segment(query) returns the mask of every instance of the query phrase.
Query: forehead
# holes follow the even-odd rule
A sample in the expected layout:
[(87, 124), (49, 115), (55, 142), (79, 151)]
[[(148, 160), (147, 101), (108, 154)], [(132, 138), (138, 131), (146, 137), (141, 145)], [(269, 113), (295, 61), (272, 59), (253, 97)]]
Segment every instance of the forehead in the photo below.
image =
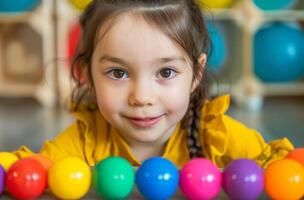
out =
[(148, 23), (139, 15), (127, 13), (122, 15), (113, 23), (111, 23), (100, 28), (97, 41), (98, 41), (95, 51), (99, 54), (109, 54), (129, 59), (135, 59), (144, 61), (148, 61), (154, 58), (164, 57), (169, 56), (182, 56), (188, 60), (186, 54), (181, 47), (170, 38), (166, 35), (158, 28)]

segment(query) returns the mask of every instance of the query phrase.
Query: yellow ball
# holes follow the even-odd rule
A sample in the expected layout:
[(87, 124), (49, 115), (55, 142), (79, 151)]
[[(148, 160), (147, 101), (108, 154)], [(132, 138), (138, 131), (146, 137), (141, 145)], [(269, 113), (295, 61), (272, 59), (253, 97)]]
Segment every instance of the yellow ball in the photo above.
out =
[(70, 4), (75, 8), (81, 11), (83, 11), (86, 7), (92, 0), (69, 0)]
[(10, 166), (18, 160), (19, 160), (17, 156), (12, 153), (6, 152), (1, 152), (0, 155), (0, 163), (6, 172), (10, 167)]
[(61, 199), (79, 199), (85, 195), (88, 191), (90, 187), (91, 181), (91, 172), (89, 166), (82, 160), (76, 157), (67, 157), (63, 159), (54, 163), (50, 169), (48, 176), (48, 184), (50, 189), (54, 195)]
[(229, 7), (232, 3), (233, 0), (197, 0), (197, 2), (200, 8), (205, 9), (216, 9)]

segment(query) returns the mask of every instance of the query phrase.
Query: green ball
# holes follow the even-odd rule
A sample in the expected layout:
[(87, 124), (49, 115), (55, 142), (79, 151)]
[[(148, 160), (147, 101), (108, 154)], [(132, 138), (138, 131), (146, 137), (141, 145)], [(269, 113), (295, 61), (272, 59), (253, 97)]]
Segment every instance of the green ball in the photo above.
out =
[(135, 171), (129, 162), (123, 158), (119, 157), (109, 157), (99, 162), (95, 167), (93, 171), (93, 187), (97, 193), (101, 196), (106, 199), (122, 199), (127, 197), (132, 191), (134, 186), (135, 178)]

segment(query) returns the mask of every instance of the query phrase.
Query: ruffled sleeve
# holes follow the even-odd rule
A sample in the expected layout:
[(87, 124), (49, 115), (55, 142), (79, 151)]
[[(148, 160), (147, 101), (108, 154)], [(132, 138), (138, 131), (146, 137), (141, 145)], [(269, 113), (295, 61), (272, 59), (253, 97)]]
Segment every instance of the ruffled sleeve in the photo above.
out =
[(200, 140), (204, 154), (205, 155), (220, 167), (224, 167), (232, 160), (242, 158), (254, 159), (261, 166), (265, 168), (273, 161), (284, 158), (293, 148), (293, 146), (287, 138), (273, 141), (267, 144), (259, 133), (256, 131), (247, 127), (241, 123), (225, 114), (229, 107), (230, 101), (230, 97), (227, 95), (218, 97), (213, 100), (206, 103), (202, 110), (203, 116), (200, 121)]
[(72, 112), (72, 113), (76, 120), (68, 127), (60, 133), (53, 139), (44, 143), (40, 151), (40, 154), (44, 155), (54, 161), (60, 160), (64, 157), (69, 156), (73, 156), (78, 157), (87, 162), (92, 167), (95, 163), (93, 156), (93, 151), (95, 147), (95, 118), (96, 112), (92, 110), (87, 109), (86, 105), (80, 105), (77, 111)]
[(33, 152), (28, 148), (25, 146), (20, 147), (18, 150), (17, 150), (13, 152), (11, 152), (19, 158), (19, 159), (23, 158), (28, 157), (34, 154), (34, 152)]

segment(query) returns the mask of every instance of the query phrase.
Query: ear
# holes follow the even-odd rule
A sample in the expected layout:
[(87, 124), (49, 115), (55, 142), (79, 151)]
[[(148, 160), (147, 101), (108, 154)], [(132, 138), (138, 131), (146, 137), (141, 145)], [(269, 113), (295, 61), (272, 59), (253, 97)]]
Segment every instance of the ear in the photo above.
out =
[(199, 58), (198, 61), (200, 69), (199, 72), (198, 76), (194, 79), (192, 84), (191, 91), (192, 92), (196, 89), (200, 82), (203, 76), (204, 69), (206, 64), (207, 58), (206, 54), (204, 53), (202, 53)]

